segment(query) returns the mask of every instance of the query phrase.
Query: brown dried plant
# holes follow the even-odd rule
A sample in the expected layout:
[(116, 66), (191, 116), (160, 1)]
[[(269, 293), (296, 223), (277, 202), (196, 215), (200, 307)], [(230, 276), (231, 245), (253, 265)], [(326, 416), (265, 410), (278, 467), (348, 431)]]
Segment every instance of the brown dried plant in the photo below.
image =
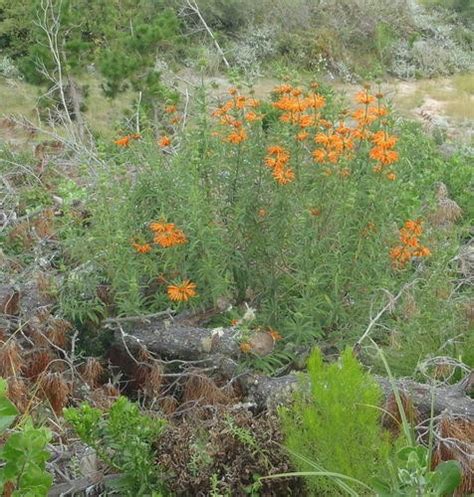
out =
[(67, 321), (62, 319), (54, 318), (53, 319), (49, 327), (47, 335), (49, 340), (55, 345), (60, 348), (65, 349), (67, 345), (68, 341), (67, 332), (71, 330), (71, 324)]
[(212, 379), (206, 376), (197, 374), (189, 377), (184, 386), (183, 395), (183, 402), (195, 402), (202, 405), (224, 405), (229, 403), (233, 399), (221, 389), (216, 384)]
[[(392, 392), (387, 398), (384, 407), (384, 413), (382, 417), (382, 424), (387, 429), (395, 436), (399, 435), (402, 425), (402, 416), (399, 409), (395, 395)], [(410, 397), (403, 392), (399, 392), (399, 394), (403, 411), (408, 422), (412, 426), (416, 426), (419, 421), (419, 413)]]
[(6, 294), (8, 295), (4, 295), (0, 304), (0, 314), (3, 314), (13, 316), (18, 314), (20, 310), (20, 292), (14, 289), (13, 289)]
[(45, 372), (54, 358), (50, 352), (45, 350), (41, 351), (32, 353), (28, 359), (24, 369), (24, 375), (29, 379), (33, 381), (37, 379), (39, 375)]
[(66, 405), (71, 389), (61, 373), (55, 372), (49, 372), (40, 379), (40, 386), (41, 390), (50, 403), (53, 410), (56, 414), (60, 414)]
[(32, 228), (38, 238), (42, 239), (47, 238), (51, 238), (54, 234), (54, 209), (48, 208), (43, 211), (32, 223)]
[(8, 379), (8, 386), (7, 395), (10, 401), (13, 402), (19, 411), (21, 413), (25, 412), (28, 406), (29, 401), (28, 398), (28, 390), (26, 384), (24, 380), (15, 376)]
[(20, 347), (14, 339), (10, 339), (0, 345), (0, 376), (7, 378), (14, 375), (20, 371), (23, 361)]
[(44, 272), (39, 272), (36, 277), (36, 285), (41, 295), (46, 297), (50, 297), (54, 290), (54, 281), (53, 277), (49, 274)]
[(157, 398), (159, 395), (163, 380), (163, 369), (160, 364), (155, 363), (148, 369), (148, 373), (145, 379), (144, 388), (144, 392), (148, 397), (153, 398)]
[(444, 416), (439, 423), (437, 427), (437, 436), (438, 442), (433, 455), (433, 467), (436, 467), (440, 462), (454, 459), (460, 463), (463, 474), (462, 483), (455, 493), (455, 497), (474, 494), (474, 421), (467, 419), (457, 419)]
[(447, 187), (444, 183), (440, 182), (436, 185), (437, 187), (436, 195), (437, 205), (435, 211), (430, 215), (430, 223), (436, 227), (449, 227), (451, 226), (462, 217), (462, 210), (456, 202), (449, 198)]
[(104, 368), (98, 359), (94, 357), (88, 357), (86, 362), (82, 369), (82, 376), (86, 382), (91, 388), (95, 388), (99, 386), (100, 382), (104, 372)]
[(90, 400), (93, 405), (98, 408), (105, 410), (109, 409), (115, 401), (120, 395), (119, 389), (113, 385), (110, 382), (96, 389), (92, 392)]
[(159, 402), (160, 407), (162, 411), (165, 415), (170, 415), (174, 413), (177, 409), (178, 407), (178, 402), (176, 398), (170, 395), (167, 396), (163, 397), (162, 397)]

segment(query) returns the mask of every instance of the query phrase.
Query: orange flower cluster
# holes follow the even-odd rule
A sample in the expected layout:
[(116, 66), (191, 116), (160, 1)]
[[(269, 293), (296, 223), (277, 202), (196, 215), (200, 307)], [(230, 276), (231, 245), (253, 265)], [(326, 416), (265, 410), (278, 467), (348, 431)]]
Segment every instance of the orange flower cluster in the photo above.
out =
[(239, 127), (239, 128), (232, 132), (227, 136), (227, 142), (235, 144), (239, 144), (247, 139), (247, 134), (245, 130), (241, 127)]
[[(175, 223), (165, 223), (160, 221), (157, 221), (150, 223), (149, 228), (153, 232), (154, 236), (153, 242), (163, 248), (167, 248), (187, 243), (187, 239), (182, 230), (176, 227)], [(143, 254), (150, 253), (152, 249), (151, 243), (141, 243), (133, 242), (132, 246), (136, 252)]]
[(186, 301), (193, 297), (197, 296), (196, 288), (196, 284), (189, 280), (185, 280), (180, 283), (173, 285), (169, 285), (167, 289), (168, 298), (173, 301), (181, 302)]
[(328, 163), (337, 164), (342, 156), (352, 156), (351, 152), (354, 147), (352, 131), (351, 129), (345, 126), (344, 122), (340, 122), (338, 127), (334, 129), (330, 129), (325, 133), (320, 132), (315, 135), (314, 140), (319, 146), (315, 149), (312, 154), (315, 161), (319, 163)]
[[(272, 106), (281, 111), (280, 120), (298, 127), (295, 137), (296, 141), (302, 143), (312, 135), (317, 146), (312, 152), (314, 161), (320, 164), (335, 165), (340, 163), (341, 158), (351, 158), (354, 152), (356, 140), (368, 140), (373, 138), (374, 145), (370, 156), (378, 162), (374, 170), (379, 171), (384, 167), (393, 163), (398, 159), (398, 154), (393, 149), (396, 141), (396, 137), (385, 135), (383, 130), (372, 137), (371, 131), (367, 127), (382, 117), (388, 114), (388, 109), (381, 104), (382, 94), (370, 95), (368, 86), (356, 95), (355, 99), (357, 103), (364, 104), (364, 108), (356, 110), (352, 116), (357, 124), (353, 127), (347, 126), (343, 120), (337, 125), (321, 117), (319, 110), (325, 106), (325, 98), (312, 90), (305, 93), (300, 88), (296, 88), (288, 84), (284, 84), (277, 87), (272, 92), (278, 97)], [(347, 167), (336, 170), (331, 167), (327, 167), (321, 172), (328, 177), (336, 171), (341, 177), (347, 177), (351, 175), (351, 170)], [(396, 177), (395, 173), (387, 171), (386, 178), (393, 181)]]
[(168, 114), (173, 114), (177, 112), (177, 108), (176, 105), (169, 105), (165, 107), (164, 111)]
[(288, 84), (284, 84), (272, 90), (274, 94), (279, 95), (279, 98), (272, 105), (283, 112), (279, 119), (283, 122), (299, 125), (303, 129), (309, 127), (314, 126), (318, 120), (319, 116), (315, 111), (324, 107), (326, 103), (325, 98), (317, 93), (309, 92), (305, 95), (300, 88), (295, 88)]
[(268, 154), (265, 160), (266, 166), (273, 170), (272, 175), (277, 182), (282, 185), (292, 182), (295, 178), (294, 171), (287, 165), (290, 158), (289, 152), (281, 146), (272, 146), (267, 149)]
[(402, 268), (414, 257), (426, 257), (431, 255), (431, 251), (420, 243), (420, 237), (423, 231), (420, 221), (407, 220), (404, 225), (400, 230), (400, 238), (401, 244), (395, 247), (390, 250), (390, 257), (394, 268)]
[[(370, 158), (377, 161), (377, 163), (373, 168), (374, 172), (380, 172), (387, 166), (389, 166), (398, 160), (399, 156), (397, 152), (393, 148), (397, 142), (397, 138), (389, 135), (386, 131), (382, 130), (372, 134), (371, 139), (374, 145), (369, 154)], [(391, 172), (387, 172), (387, 179), (392, 180), (396, 179), (395, 173)]]
[(221, 125), (232, 128), (231, 132), (224, 137), (224, 141), (233, 144), (237, 145), (248, 139), (248, 130), (245, 128), (255, 122), (261, 120), (262, 116), (254, 110), (260, 106), (260, 101), (254, 98), (244, 96), (240, 94), (236, 88), (232, 88), (228, 90), (232, 98), (228, 100), (216, 109), (212, 114), (213, 117), (218, 118)]
[(388, 110), (386, 107), (379, 104), (378, 106), (369, 106), (355, 110), (352, 114), (353, 119), (358, 123), (359, 129), (370, 125), (374, 122), (381, 117), (388, 115)]
[(158, 143), (161, 148), (165, 148), (169, 146), (171, 143), (171, 139), (167, 136), (162, 136), (158, 141)]
[(268, 327), (268, 331), (267, 332), (272, 338), (274, 342), (281, 340), (283, 338), (279, 332), (271, 327)]
[(132, 247), (139, 253), (143, 254), (150, 253), (152, 249), (151, 245), (149, 243), (141, 244), (134, 242), (133, 244), (132, 242)]
[[(154, 243), (164, 248), (167, 248), (186, 243), (187, 239), (182, 230), (176, 227), (175, 223), (166, 223), (162, 221), (155, 221), (150, 223), (149, 227), (154, 235)], [(173, 301), (179, 302), (186, 301), (197, 295), (196, 288), (196, 284), (187, 279), (179, 283), (168, 285), (167, 292), (168, 298)], [(146, 243), (142, 244), (134, 242), (132, 246), (138, 253), (145, 254), (151, 252), (152, 248), (151, 243)], [(168, 283), (161, 274), (157, 279), (161, 283)]]
[(131, 141), (133, 140), (137, 140), (141, 138), (141, 134), (136, 133), (134, 134), (127, 135), (119, 139), (114, 141), (115, 144), (120, 147), (125, 148), (129, 146)]
[(150, 228), (154, 235), (154, 243), (155, 243), (164, 248), (168, 248), (177, 245), (185, 244), (188, 241), (182, 230), (176, 227), (177, 226), (173, 223), (153, 222), (150, 224)]

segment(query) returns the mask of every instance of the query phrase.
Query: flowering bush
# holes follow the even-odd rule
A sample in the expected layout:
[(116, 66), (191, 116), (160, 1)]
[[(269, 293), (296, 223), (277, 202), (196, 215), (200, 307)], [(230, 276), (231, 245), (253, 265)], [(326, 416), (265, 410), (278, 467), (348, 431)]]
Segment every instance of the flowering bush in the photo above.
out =
[[(367, 86), (346, 103), (329, 88), (314, 83), (306, 86), (284, 83), (273, 90), (269, 99), (260, 99), (231, 87), (228, 96), (212, 103), (204, 88), (186, 108), (186, 124), (177, 106), (167, 108), (163, 128), (154, 136), (144, 131), (140, 140), (131, 138), (125, 147), (120, 140), (106, 146), (114, 161), (112, 177), (106, 173), (91, 209), (89, 226), (78, 229), (78, 236), (68, 237), (70, 255), (74, 258), (91, 260), (103, 282), (110, 285), (116, 311), (121, 314), (155, 312), (174, 306), (214, 309), (216, 324), (229, 325), (243, 316), (246, 304), (257, 310), (253, 326), (274, 327), (282, 337), (281, 347), (326, 337), (350, 339), (365, 327), (370, 310), (384, 296), (380, 288), (395, 292), (413, 277), (417, 259), (423, 258), (425, 272), (437, 262), (436, 236), (426, 222), (422, 242), (420, 222), (406, 220), (427, 218), (421, 206), (434, 201), (431, 185), (446, 176), (442, 162), (433, 162), (433, 153), (416, 132), (395, 121), (382, 94)], [(428, 159), (434, 163), (430, 169), (423, 167)]]

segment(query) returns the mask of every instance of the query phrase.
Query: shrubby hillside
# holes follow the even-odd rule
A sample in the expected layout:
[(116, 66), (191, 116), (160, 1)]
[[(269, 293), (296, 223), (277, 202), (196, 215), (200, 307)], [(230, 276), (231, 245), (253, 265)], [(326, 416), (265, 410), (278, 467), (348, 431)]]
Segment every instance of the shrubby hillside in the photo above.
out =
[[(420, 123), (403, 117), (382, 79), (439, 76), (472, 69), (472, 9), (469, 2), (342, 0), (261, 0), (109, 1), (0, 1), (0, 41), (3, 51), (1, 91), (7, 97), (0, 125), (0, 489), (2, 496), (92, 495), (157, 496), (463, 496), (474, 492), (472, 460), (474, 336), (473, 160), (470, 139), (432, 125), (428, 134)], [(455, 81), (466, 87), (464, 104), (472, 95), (468, 72)], [(364, 80), (356, 89), (342, 80)]]

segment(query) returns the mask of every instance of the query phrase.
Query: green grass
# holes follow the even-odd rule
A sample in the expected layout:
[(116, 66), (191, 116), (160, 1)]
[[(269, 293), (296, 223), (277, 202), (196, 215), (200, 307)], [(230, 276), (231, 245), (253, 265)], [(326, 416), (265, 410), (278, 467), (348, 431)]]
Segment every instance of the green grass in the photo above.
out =
[[(104, 96), (101, 89), (99, 80), (91, 74), (79, 79), (79, 84), (87, 86), (88, 94), (86, 105), (85, 118), (92, 131), (99, 133), (106, 139), (110, 139), (115, 136), (115, 127), (126, 109), (130, 108), (134, 96), (131, 92), (127, 92), (117, 98), (112, 100)], [(37, 101), (42, 89), (22, 81), (10, 80), (0, 77), (0, 99), (2, 103), (0, 114), (6, 116), (13, 115), (24, 116), (38, 125)], [(15, 131), (15, 138), (19, 137), (19, 133)], [(6, 139), (13, 137), (2, 134)]]

